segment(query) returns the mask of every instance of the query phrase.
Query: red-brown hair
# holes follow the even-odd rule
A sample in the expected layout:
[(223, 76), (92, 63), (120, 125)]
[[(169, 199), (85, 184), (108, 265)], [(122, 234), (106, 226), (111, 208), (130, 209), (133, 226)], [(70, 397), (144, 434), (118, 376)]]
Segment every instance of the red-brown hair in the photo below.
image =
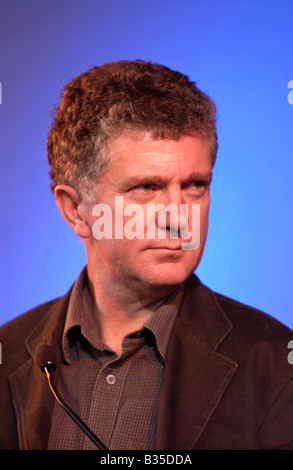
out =
[(88, 71), (77, 76), (66, 85), (49, 131), (47, 146), (48, 161), (51, 168), (50, 173), (52, 191), (59, 184), (67, 184), (74, 187), (83, 195), (88, 193), (92, 185), (96, 183), (109, 162), (108, 145), (125, 130), (151, 133), (154, 139), (178, 139), (195, 131), (209, 143), (212, 162), (214, 164), (217, 151), (216, 114), (215, 106), (209, 97), (197, 88), (195, 84), (185, 75), (158, 64), (137, 60), (135, 61), (119, 61), (93, 67)]

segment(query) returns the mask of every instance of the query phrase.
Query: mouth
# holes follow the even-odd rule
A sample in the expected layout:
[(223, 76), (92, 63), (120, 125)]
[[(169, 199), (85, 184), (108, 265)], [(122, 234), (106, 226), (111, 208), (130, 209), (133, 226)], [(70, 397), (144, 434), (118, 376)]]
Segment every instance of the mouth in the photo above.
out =
[(174, 251), (182, 251), (182, 245), (181, 243), (179, 244), (173, 245), (169, 244), (171, 245), (154, 246), (149, 247), (149, 249), (156, 250)]

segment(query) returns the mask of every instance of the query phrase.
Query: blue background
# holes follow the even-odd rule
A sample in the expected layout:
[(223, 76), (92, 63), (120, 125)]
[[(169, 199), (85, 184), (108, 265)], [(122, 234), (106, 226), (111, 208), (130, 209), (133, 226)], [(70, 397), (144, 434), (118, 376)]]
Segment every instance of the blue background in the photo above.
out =
[(0, 0), (0, 80), (2, 87), (2, 102), (0, 106), (1, 204), (1, 295), (0, 320), (1, 324), (40, 303), (65, 293), (73, 282), (86, 262), (84, 249), (59, 214), (50, 191), (46, 154), (46, 139), (50, 118), (50, 107), (58, 103), (61, 89), (71, 78), (97, 64), (120, 59), (145, 59), (165, 64), (186, 74), (214, 99), (218, 107), (219, 123), (219, 150), (211, 192), (212, 198), (209, 233), (205, 253), (197, 272), (202, 281), (216, 291), (263, 310), (292, 327), (292, 241), (293, 105), (289, 103), (288, 83), (293, 77), (293, 1), (174, 0), (41, 0)]

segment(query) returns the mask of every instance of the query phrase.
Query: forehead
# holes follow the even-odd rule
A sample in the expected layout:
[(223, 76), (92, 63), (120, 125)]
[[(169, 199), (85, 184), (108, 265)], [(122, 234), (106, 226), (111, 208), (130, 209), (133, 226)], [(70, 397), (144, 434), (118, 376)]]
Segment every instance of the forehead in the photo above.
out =
[(152, 139), (149, 133), (139, 137), (127, 136), (120, 137), (112, 143), (110, 153), (111, 163), (110, 167), (114, 170), (119, 168), (122, 174), (134, 171), (142, 172), (157, 171), (175, 170), (206, 171), (210, 171), (212, 166), (208, 143), (202, 138), (198, 136), (184, 136), (178, 140), (167, 140)]

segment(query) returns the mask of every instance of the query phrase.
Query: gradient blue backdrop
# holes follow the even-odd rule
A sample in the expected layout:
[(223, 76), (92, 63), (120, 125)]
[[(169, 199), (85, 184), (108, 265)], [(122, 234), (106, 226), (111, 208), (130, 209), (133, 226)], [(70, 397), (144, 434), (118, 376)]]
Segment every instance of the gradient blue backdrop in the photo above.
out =
[(46, 155), (46, 139), (50, 118), (50, 107), (58, 102), (61, 88), (74, 76), (96, 64), (121, 59), (142, 59), (160, 62), (189, 75), (205, 91), (209, 93), (218, 106), (219, 122), (219, 152), (214, 174), (209, 234), (204, 256), (197, 272), (202, 281), (217, 291), (263, 310), (292, 327), (292, 241), (293, 105), (289, 103), (288, 82), (293, 79), (293, 1), (173, 0), (0, 0), (0, 81), (2, 85), (2, 102), (0, 106), (1, 202), (1, 295), (0, 320), (1, 324), (40, 303), (65, 293), (73, 282), (86, 262), (84, 249), (59, 214), (50, 191)]

